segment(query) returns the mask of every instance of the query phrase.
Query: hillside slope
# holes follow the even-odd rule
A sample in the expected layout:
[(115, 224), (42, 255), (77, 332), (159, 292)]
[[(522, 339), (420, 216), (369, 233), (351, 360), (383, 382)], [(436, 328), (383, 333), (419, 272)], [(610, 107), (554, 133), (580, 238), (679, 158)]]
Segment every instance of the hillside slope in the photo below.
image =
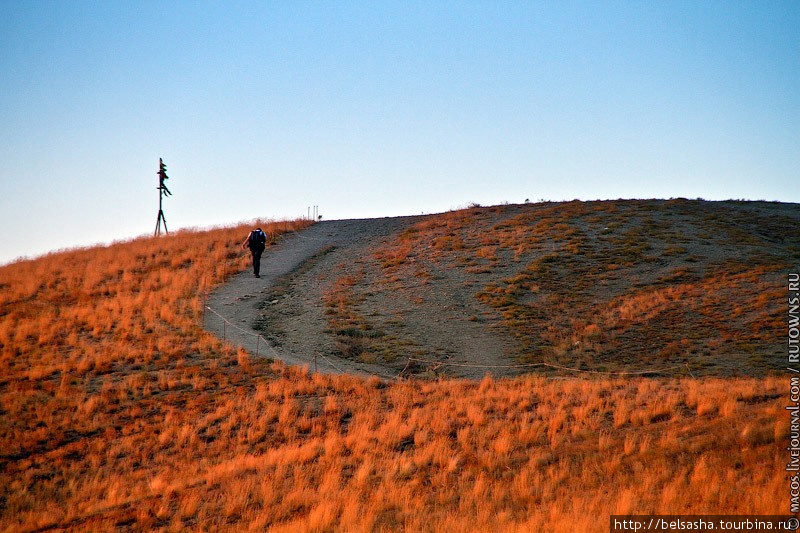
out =
[[(789, 427), (785, 409), (787, 381), (783, 376), (731, 378), (603, 378), (549, 379), (538, 375), (498, 380), (397, 380), (313, 374), (247, 355), (202, 330), (202, 306), (207, 289), (248, 268), (248, 257), (237, 248), (246, 226), (174, 235), (52, 255), (0, 268), (0, 531), (196, 530), (345, 531), (606, 531), (610, 513), (774, 514), (787, 512), (789, 488), (785, 468)], [(386, 251), (375, 257), (388, 282), (414, 266), (414, 238), (435, 234), (423, 256), (433, 264), (448, 250), (446, 224), (493, 214), (491, 209), (444, 214), (438, 223), (386, 241)], [(268, 225), (273, 240), (303, 223)], [(502, 268), (477, 263), (464, 268)], [(341, 290), (361, 286), (342, 281)]]

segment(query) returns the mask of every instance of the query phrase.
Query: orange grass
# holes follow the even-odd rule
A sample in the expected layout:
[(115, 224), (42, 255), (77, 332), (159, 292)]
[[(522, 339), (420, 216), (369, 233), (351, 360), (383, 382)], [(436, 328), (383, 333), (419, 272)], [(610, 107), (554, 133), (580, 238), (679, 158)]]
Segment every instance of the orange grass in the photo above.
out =
[[(11, 531), (54, 530), (96, 531), (123, 528), (142, 530), (369, 531), (606, 531), (610, 513), (686, 513), (765, 514), (786, 512), (785, 440), (789, 429), (783, 407), (786, 384), (782, 378), (637, 380), (519, 378), (514, 380), (385, 382), (348, 376), (321, 376), (253, 357), (220, 342), (201, 329), (203, 295), (210, 287), (249, 264), (238, 246), (247, 227), (181, 233), (159, 239), (142, 239), (109, 247), (60, 253), (0, 268), (0, 529)], [(457, 239), (433, 244), (436, 254), (459, 246)]]

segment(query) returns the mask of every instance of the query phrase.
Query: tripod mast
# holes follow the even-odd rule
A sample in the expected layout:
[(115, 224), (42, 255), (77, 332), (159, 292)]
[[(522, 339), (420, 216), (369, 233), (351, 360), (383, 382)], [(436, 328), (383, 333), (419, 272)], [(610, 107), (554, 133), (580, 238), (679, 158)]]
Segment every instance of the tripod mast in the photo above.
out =
[(161, 158), (159, 160), (159, 169), (158, 173), (159, 179), (159, 209), (154, 236), (161, 236), (161, 226), (163, 222), (164, 233), (168, 235), (167, 223), (163, 211), (162, 204), (164, 195), (168, 196), (172, 195), (164, 182), (168, 177), (166, 173), (166, 166)]

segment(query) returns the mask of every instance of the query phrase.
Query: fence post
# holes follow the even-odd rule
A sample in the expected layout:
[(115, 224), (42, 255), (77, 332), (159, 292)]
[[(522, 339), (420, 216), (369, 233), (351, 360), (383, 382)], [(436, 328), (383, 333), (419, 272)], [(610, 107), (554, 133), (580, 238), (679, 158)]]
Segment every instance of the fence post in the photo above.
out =
[(260, 335), (257, 335), (256, 338), (257, 338), (256, 351), (256, 355), (258, 358), (259, 353), (259, 349)]
[(317, 371), (317, 355), (318, 355), (316, 351), (315, 350), (314, 357), (314, 372), (316, 375)]

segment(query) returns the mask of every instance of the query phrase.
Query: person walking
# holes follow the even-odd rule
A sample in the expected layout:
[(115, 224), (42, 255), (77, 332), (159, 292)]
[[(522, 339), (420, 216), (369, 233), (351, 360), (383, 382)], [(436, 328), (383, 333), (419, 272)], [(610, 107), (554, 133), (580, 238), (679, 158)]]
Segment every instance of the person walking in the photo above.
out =
[(260, 260), (266, 244), (266, 235), (262, 229), (259, 227), (249, 233), (247, 237), (242, 244), (241, 248), (249, 247), (252, 255), (254, 276), (260, 279)]

